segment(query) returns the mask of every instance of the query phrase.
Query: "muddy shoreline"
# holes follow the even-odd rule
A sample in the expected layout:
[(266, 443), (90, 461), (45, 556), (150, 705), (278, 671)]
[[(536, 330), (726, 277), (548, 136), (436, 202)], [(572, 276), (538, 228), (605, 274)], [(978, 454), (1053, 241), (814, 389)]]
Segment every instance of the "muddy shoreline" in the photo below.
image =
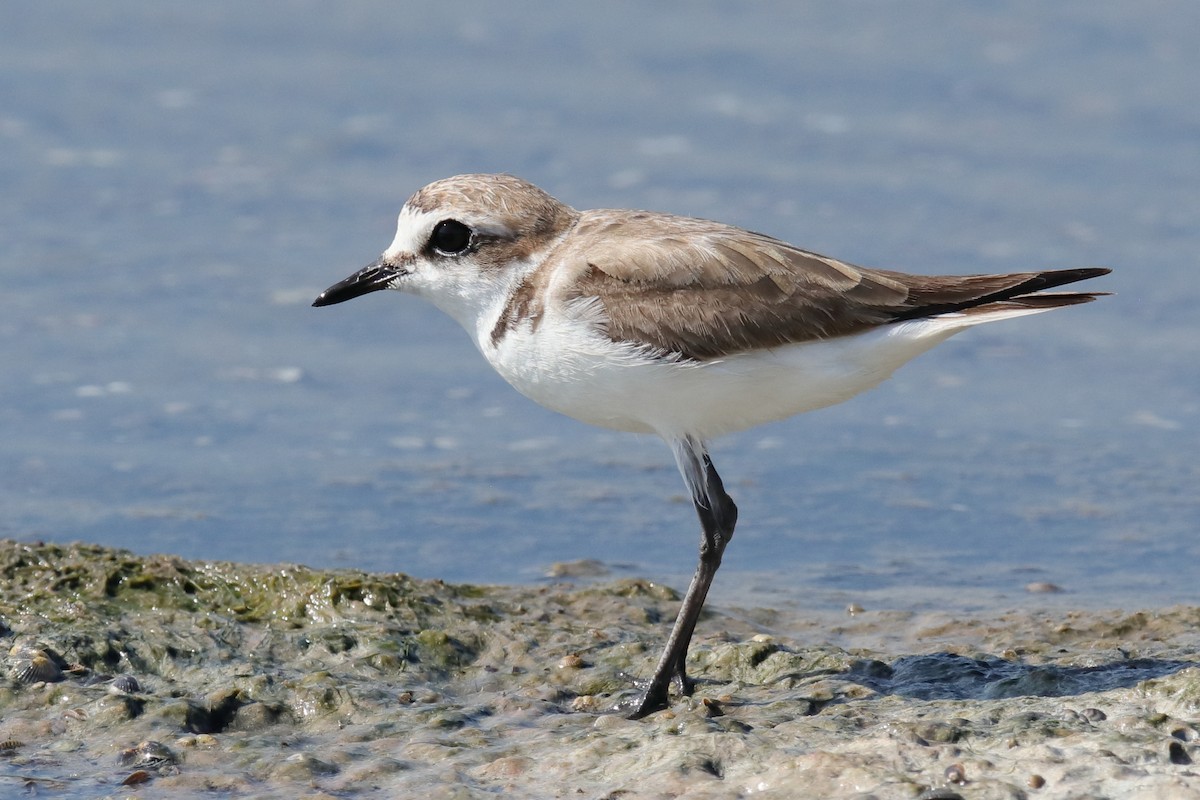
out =
[(7, 663), (0, 698), (0, 796), (28, 791), (45, 796), (424, 797), (469, 798), (504, 792), (521, 797), (823, 797), (939, 798), (1195, 797), (1200, 789), (1200, 609), (999, 613), (994, 617), (865, 612), (811, 625), (797, 638), (764, 634), (753, 610), (729, 614), (714, 608), (701, 620), (688, 665), (700, 682), (696, 695), (636, 723), (611, 710), (634, 695), (629, 676), (646, 676), (678, 603), (678, 593), (646, 580), (624, 580), (595, 585), (470, 586), (353, 571), (189, 561), (97, 547), (2, 541), (0, 545), (0, 623)]

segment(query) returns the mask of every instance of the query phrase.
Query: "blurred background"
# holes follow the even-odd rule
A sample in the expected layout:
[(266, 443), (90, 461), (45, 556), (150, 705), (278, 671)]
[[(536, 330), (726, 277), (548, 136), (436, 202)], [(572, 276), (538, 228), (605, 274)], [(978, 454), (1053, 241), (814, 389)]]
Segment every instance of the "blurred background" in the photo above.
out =
[[(720, 440), (713, 455), (743, 513), (714, 596), (737, 602), (977, 609), (1032, 604), (1127, 606), (1193, 602), (1200, 554), (1200, 324), (1196, 270), (1200, 241), (1199, 5), (1186, 0), (962, 3), (644, 4), (293, 2), (8, 4), (0, 28), (0, 337), (0, 537), (90, 542), (195, 558), (353, 567), (480, 583), (540, 581), (555, 562), (596, 558), (612, 574), (686, 582), (699, 534), (667, 447), (656, 440), (595, 430), (536, 407), (496, 378), (462, 331), (419, 300), (387, 292), (319, 311), (309, 305), (318, 292), (374, 258), (391, 241), (396, 211), (421, 184), (462, 171), (507, 171), (531, 180), (575, 207), (637, 207), (721, 219), (859, 264), (944, 274), (1105, 265), (1116, 273), (1087, 287), (1118, 292), (1100, 303), (970, 331), (903, 369), (886, 386), (841, 406)], [(1055, 584), (1062, 594), (1028, 593), (1029, 583)]]

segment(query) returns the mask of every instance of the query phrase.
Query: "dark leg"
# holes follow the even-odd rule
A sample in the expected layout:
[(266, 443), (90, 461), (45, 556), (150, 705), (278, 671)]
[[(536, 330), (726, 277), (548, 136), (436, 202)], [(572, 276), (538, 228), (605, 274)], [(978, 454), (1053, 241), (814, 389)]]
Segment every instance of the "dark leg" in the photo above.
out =
[(681, 694), (690, 695), (693, 687), (685, 668), (687, 650), (707, 594), (720, 563), (726, 546), (732, 537), (737, 518), (737, 508), (727, 493), (702, 443), (691, 438), (671, 442), (678, 466), (690, 491), (702, 528), (699, 564), (686, 593), (676, 620), (649, 685), (631, 716), (634, 720), (667, 707), (670, 683), (675, 682)]

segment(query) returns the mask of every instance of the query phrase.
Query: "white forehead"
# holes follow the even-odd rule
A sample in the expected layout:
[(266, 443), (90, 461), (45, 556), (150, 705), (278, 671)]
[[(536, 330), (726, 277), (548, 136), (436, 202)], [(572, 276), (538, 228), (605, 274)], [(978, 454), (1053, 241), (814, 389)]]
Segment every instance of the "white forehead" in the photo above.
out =
[(402, 253), (414, 253), (420, 251), (429, 237), (433, 228), (440, 219), (438, 215), (415, 210), (405, 206), (401, 211), (398, 217), (395, 237), (384, 254), (393, 256)]
[(451, 208), (428, 210), (420, 210), (405, 204), (398, 216), (395, 236), (385, 255), (393, 256), (403, 253), (417, 253), (424, 248), (437, 223), (446, 220), (455, 220), (466, 225), (474, 231), (487, 236), (502, 238), (513, 238), (515, 233), (508, 225), (479, 211), (466, 208)]

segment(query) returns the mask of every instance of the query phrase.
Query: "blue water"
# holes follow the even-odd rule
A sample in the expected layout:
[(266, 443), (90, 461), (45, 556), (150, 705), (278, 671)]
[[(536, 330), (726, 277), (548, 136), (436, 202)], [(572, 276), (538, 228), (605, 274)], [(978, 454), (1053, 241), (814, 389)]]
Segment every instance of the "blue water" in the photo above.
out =
[[(686, 581), (699, 533), (666, 448), (657, 441), (594, 430), (531, 405), (496, 378), (455, 325), (418, 300), (386, 292), (326, 310), (308, 307), (316, 293), (375, 257), (391, 239), (395, 211), (424, 182), (464, 171), (513, 171), (579, 207), (632, 206), (724, 219), (865, 265), (947, 273), (1104, 264), (1117, 271), (1095, 286), (1118, 294), (1089, 306), (971, 331), (904, 369), (884, 387), (845, 405), (719, 441), (713, 455), (743, 511), (716, 593), (832, 607), (850, 600), (897, 606), (985, 607), (1040, 602), (1135, 606), (1194, 601), (1200, 551), (1200, 295), (1195, 278), (1200, 241), (1199, 5), (1189, 2), (741, 4), (643, 5), (148, 2), (8, 4), (0, 24), (0, 336), (0, 537), (95, 542), (196, 558), (348, 566), (475, 582), (535, 582), (552, 562), (597, 557), (621, 574)], [(1031, 581), (1056, 582), (1066, 594), (1026, 596)]]

